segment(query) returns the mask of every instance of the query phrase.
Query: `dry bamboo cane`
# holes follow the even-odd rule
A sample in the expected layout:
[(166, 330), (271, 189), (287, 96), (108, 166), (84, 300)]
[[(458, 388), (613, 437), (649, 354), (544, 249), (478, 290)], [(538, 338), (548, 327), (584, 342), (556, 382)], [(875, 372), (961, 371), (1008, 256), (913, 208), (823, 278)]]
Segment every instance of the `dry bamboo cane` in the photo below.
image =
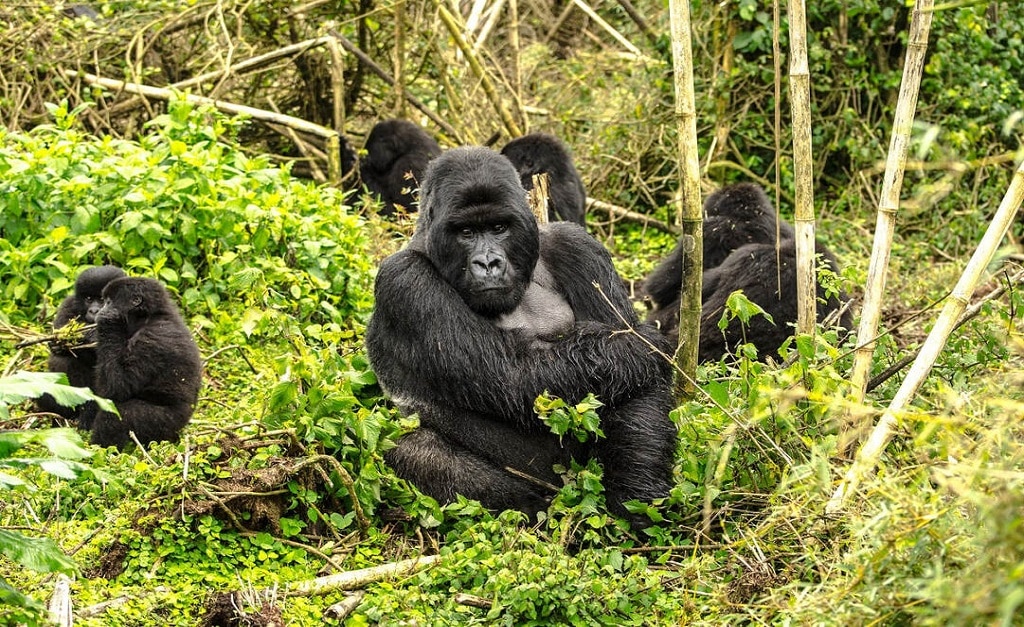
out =
[(901, 190), (924, 63), (932, 15), (933, 0), (917, 0), (913, 9), (903, 75), (894, 120), (877, 214), (874, 240), (861, 312), (851, 379), (851, 405), (858, 405), (863, 401), (870, 372), (885, 283)]
[(675, 114), (677, 119), (679, 158), (682, 196), (677, 212), (677, 223), (682, 229), (683, 252), (681, 298), (679, 316), (679, 343), (675, 357), (677, 369), (674, 391), (678, 401), (693, 396), (698, 353), (701, 304), (703, 253), (703, 221), (700, 184), (700, 170), (697, 138), (689, 0), (669, 0), (670, 26), (675, 88)]
[(912, 399), (929, 373), (939, 353), (944, 347), (950, 333), (968, 304), (985, 270), (1014, 220), (1024, 199), (1024, 160), (1018, 167), (1007, 191), (987, 230), (956, 285), (903, 382), (833, 494), (826, 507), (826, 513), (833, 514), (842, 510), (848, 498), (857, 488), (862, 478), (876, 466), (898, 423), (899, 416)]
[(795, 213), (794, 217), (797, 276), (797, 334), (814, 335), (816, 325), (815, 252), (813, 190), (813, 166), (809, 76), (807, 56), (806, 21), (804, 0), (791, 0), (789, 4), (790, 66), (790, 90), (794, 160), (795, 198)]
[(440, 18), (468, 62), (473, 73), (480, 81), (484, 90), (503, 123), (506, 131), (512, 137), (520, 137), (522, 133), (517, 124), (481, 63), (462, 33), (462, 29), (450, 11), (443, 5), (442, 0), (432, 0)]

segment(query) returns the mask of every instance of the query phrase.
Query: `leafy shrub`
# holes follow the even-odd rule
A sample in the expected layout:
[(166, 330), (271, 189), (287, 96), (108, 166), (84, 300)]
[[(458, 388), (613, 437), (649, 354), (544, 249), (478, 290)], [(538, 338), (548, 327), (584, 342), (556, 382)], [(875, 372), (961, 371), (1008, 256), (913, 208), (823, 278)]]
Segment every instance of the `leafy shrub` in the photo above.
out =
[(267, 157), (251, 157), (227, 144), (242, 124), (206, 108), (195, 109), (183, 101), (173, 101), (138, 142), (87, 136), (76, 128), (77, 111), (68, 111), (63, 105), (51, 107), (54, 124), (40, 126), (25, 134), (0, 132), (0, 192), (7, 201), (0, 218), (0, 278), (5, 314), (41, 308), (47, 294), (63, 294), (72, 284), (79, 264), (114, 263), (132, 273), (159, 278), (178, 292), (184, 309), (220, 325), (237, 319), (246, 333), (277, 331), (291, 323), (358, 325), (369, 307), (372, 262), (364, 220), (348, 210), (340, 192), (291, 179), (286, 171), (269, 165)]

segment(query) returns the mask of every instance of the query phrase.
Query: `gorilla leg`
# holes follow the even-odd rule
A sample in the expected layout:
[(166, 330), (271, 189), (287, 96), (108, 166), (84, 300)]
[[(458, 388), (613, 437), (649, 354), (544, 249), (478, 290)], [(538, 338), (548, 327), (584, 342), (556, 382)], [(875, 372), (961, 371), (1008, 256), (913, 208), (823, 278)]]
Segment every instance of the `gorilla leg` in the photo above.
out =
[(602, 429), (606, 437), (596, 443), (596, 453), (604, 468), (604, 484), (609, 508), (619, 514), (628, 515), (622, 503), (634, 499), (645, 501), (666, 497), (673, 484), (673, 471), (677, 430), (668, 415), (673, 406), (669, 390), (665, 388), (648, 392), (614, 408), (605, 408), (600, 412)]
[(515, 509), (525, 512), (532, 518), (547, 507), (548, 499), (543, 488), (514, 476), (488, 461), (451, 442), (435, 431), (422, 427), (398, 439), (397, 447), (385, 453), (385, 459), (398, 476), (411, 482), (421, 491), (443, 504), (454, 502), (457, 495), (477, 500), (486, 508), (497, 511)]
[(145, 444), (155, 441), (178, 441), (180, 432), (188, 422), (193, 409), (188, 406), (163, 406), (136, 399), (130, 399), (116, 404), (121, 417), (106, 411), (98, 411), (90, 426), (92, 431), (91, 442), (101, 446), (115, 446), (122, 448), (131, 441), (129, 431), (133, 432), (140, 443)]
[(568, 441), (563, 448), (558, 437), (547, 431), (547, 427), (537, 420), (537, 431), (528, 433), (480, 414), (458, 410), (431, 407), (419, 409), (421, 428), (427, 428), (452, 443), (485, 460), (495, 467), (501, 469), (508, 467), (549, 484), (560, 486), (562, 481), (552, 468), (557, 464), (566, 466), (574, 451), (579, 452), (578, 447), (572, 448), (576, 440)]

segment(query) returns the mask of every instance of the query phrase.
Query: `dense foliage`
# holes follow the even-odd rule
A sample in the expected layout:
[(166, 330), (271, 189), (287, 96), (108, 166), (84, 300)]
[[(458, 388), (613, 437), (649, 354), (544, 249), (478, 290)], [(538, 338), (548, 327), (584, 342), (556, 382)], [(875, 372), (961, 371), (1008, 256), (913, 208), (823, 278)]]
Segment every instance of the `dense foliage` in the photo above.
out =
[[(883, 461), (841, 517), (824, 517), (824, 505), (847, 464), (845, 412), (869, 421), (893, 394), (900, 375), (881, 381), (864, 408), (847, 404), (848, 344), (831, 334), (793, 340), (785, 363), (706, 364), (699, 372), (700, 395), (672, 412), (680, 430), (674, 491), (666, 502), (642, 508), (655, 524), (639, 534), (605, 512), (599, 464), (572, 467), (546, 518), (534, 526), (512, 511), (494, 517), (470, 501), (441, 507), (392, 475), (381, 456), (413, 421), (398, 418), (384, 399), (361, 346), (377, 261), (405, 241), (409, 222), (380, 220), (372, 200), (294, 176), (269, 153), (294, 151), (287, 136), (176, 98), (118, 116), (108, 107), (116, 95), (86, 88), (65, 70), (73, 67), (165, 84), (222, 65), (221, 51), (251, 56), (319, 33), (321, 23), (360, 12), (337, 27), (386, 67), (405, 51), (404, 87), (459, 129), (443, 143), (485, 140), (498, 126), (497, 115), (434, 22), (433, 4), (312, 3), (304, 14), (279, 1), (174, 3), (163, 1), (102, 4), (97, 22), (66, 19), (52, 5), (0, 7), (0, 40), (23, 53), (0, 68), (0, 287), (0, 602), (0, 624), (41, 624), (59, 572), (70, 574), (77, 625), (214, 625), (226, 591), (236, 624), (324, 625), (327, 609), (350, 598), (341, 590), (285, 597), (298, 581), (429, 554), (440, 560), (419, 573), (372, 582), (347, 624), (1017, 624), (1024, 615), (1024, 432), (1024, 345), (1019, 328), (1024, 296), (1015, 286), (956, 332)], [(893, 265), (875, 374), (917, 348), (932, 316), (929, 304), (947, 294), (1020, 159), (1024, 94), (1024, 4), (992, 1), (936, 11)], [(536, 4), (522, 7), (522, 48), (498, 31), (487, 44), (492, 71), (508, 71), (514, 52), (524, 83), (515, 114), (530, 126), (558, 133), (572, 145), (590, 196), (667, 219), (677, 182), (667, 21), (662, 3), (636, 3), (655, 29), (647, 32), (618, 5), (597, 8), (644, 56), (623, 55), (605, 31), (570, 20), (546, 37), (555, 17)], [(24, 373), (45, 370), (46, 344), (15, 344), (44, 332), (79, 269), (108, 262), (168, 284), (197, 337), (206, 369), (198, 410), (181, 443), (124, 452), (86, 447), (73, 431), (43, 429), (27, 398), (42, 392), (83, 400), (51, 378)], [(819, 232), (847, 266), (839, 281), (855, 295), (864, 281), (873, 210), (905, 48), (907, 7), (870, 0), (809, 3)], [(749, 178), (772, 187), (777, 160), (784, 213), (792, 184), (789, 157), (775, 152), (771, 9), (762, 2), (693, 3), (701, 148), (707, 184)], [(241, 102), (260, 93), (290, 114), (329, 125), (329, 54), (313, 49), (296, 61), (224, 81), (219, 95)], [(638, 280), (672, 245), (673, 235), (597, 214), (588, 217), (588, 227), (609, 246), (625, 279)], [(345, 67), (347, 128), (357, 137), (379, 116), (409, 113), (379, 76)], [(600, 437), (600, 398), (573, 406), (545, 396), (536, 409), (562, 437)], [(1016, 262), (1007, 248), (984, 291), (997, 286)], [(756, 315), (739, 298), (729, 315)]]

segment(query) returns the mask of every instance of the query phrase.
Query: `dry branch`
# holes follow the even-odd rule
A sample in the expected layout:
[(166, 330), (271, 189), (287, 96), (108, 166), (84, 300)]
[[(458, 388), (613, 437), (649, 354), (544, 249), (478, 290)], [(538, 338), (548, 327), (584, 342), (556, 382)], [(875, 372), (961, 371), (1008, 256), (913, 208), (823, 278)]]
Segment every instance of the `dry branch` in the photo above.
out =
[(392, 577), (402, 577), (410, 575), (422, 569), (432, 565), (440, 559), (440, 555), (434, 555), (405, 560), (398, 562), (330, 575), (292, 584), (285, 594), (289, 596), (308, 596), (329, 593), (338, 590), (352, 590), (362, 588), (369, 584)]
[[(354, 44), (349, 41), (339, 32), (333, 28), (328, 28), (329, 34), (337, 39), (344, 49), (355, 56), (361, 64), (368, 68), (391, 87), (395, 87), (396, 81), (382, 68)], [(457, 143), (461, 143), (461, 135), (449, 124), (432, 110), (410, 94), (404, 91), (406, 101), (420, 111), (441, 128)]]
[(957, 321), (970, 301), (971, 297), (983, 274), (1014, 220), (1024, 199), (1024, 160), (1016, 171), (1009, 187), (978, 247), (972, 256), (921, 349), (917, 358), (890, 404), (879, 420), (826, 506), (826, 512), (831, 514), (841, 511), (850, 495), (856, 490), (863, 477), (875, 467), (898, 425), (899, 417), (916, 394), (929, 373)]
[(478, 57), (463, 35), (461, 26), (440, 0), (432, 0), (440, 18), (454, 41), (468, 62), (471, 70), (480, 82), (483, 89), (510, 136), (514, 138), (522, 135), (520, 128), (505, 105), (504, 100), (498, 92), (492, 80), (481, 64)]
[(678, 236), (681, 232), (681, 228), (666, 223), (641, 213), (633, 211), (605, 202), (588, 197), (586, 199), (586, 208), (587, 212), (595, 210), (606, 214), (611, 218), (619, 218), (635, 222), (661, 230)]
[(279, 124), (304, 133), (323, 138), (327, 146), (325, 151), (328, 157), (328, 178), (333, 183), (340, 181), (340, 154), (338, 148), (338, 135), (336, 131), (302, 119), (257, 108), (228, 102), (191, 94), (183, 94), (169, 89), (105, 78), (86, 73), (80, 73), (74, 70), (67, 70), (68, 75), (80, 77), (89, 84), (100, 86), (117, 91), (124, 91), (162, 100), (168, 100), (177, 97), (196, 105), (211, 105), (222, 111), (237, 115), (247, 115), (262, 122)]
[[(287, 57), (297, 55), (330, 42), (332, 38), (327, 36), (323, 36), (292, 44), (236, 63), (228, 67), (201, 74), (188, 79), (170, 84), (166, 87), (181, 90), (207, 82), (222, 79), (232, 75), (241, 75), (265, 67), (278, 60)], [(142, 103), (142, 96), (132, 98), (116, 104), (107, 109), (108, 114), (113, 116), (137, 107)]]

